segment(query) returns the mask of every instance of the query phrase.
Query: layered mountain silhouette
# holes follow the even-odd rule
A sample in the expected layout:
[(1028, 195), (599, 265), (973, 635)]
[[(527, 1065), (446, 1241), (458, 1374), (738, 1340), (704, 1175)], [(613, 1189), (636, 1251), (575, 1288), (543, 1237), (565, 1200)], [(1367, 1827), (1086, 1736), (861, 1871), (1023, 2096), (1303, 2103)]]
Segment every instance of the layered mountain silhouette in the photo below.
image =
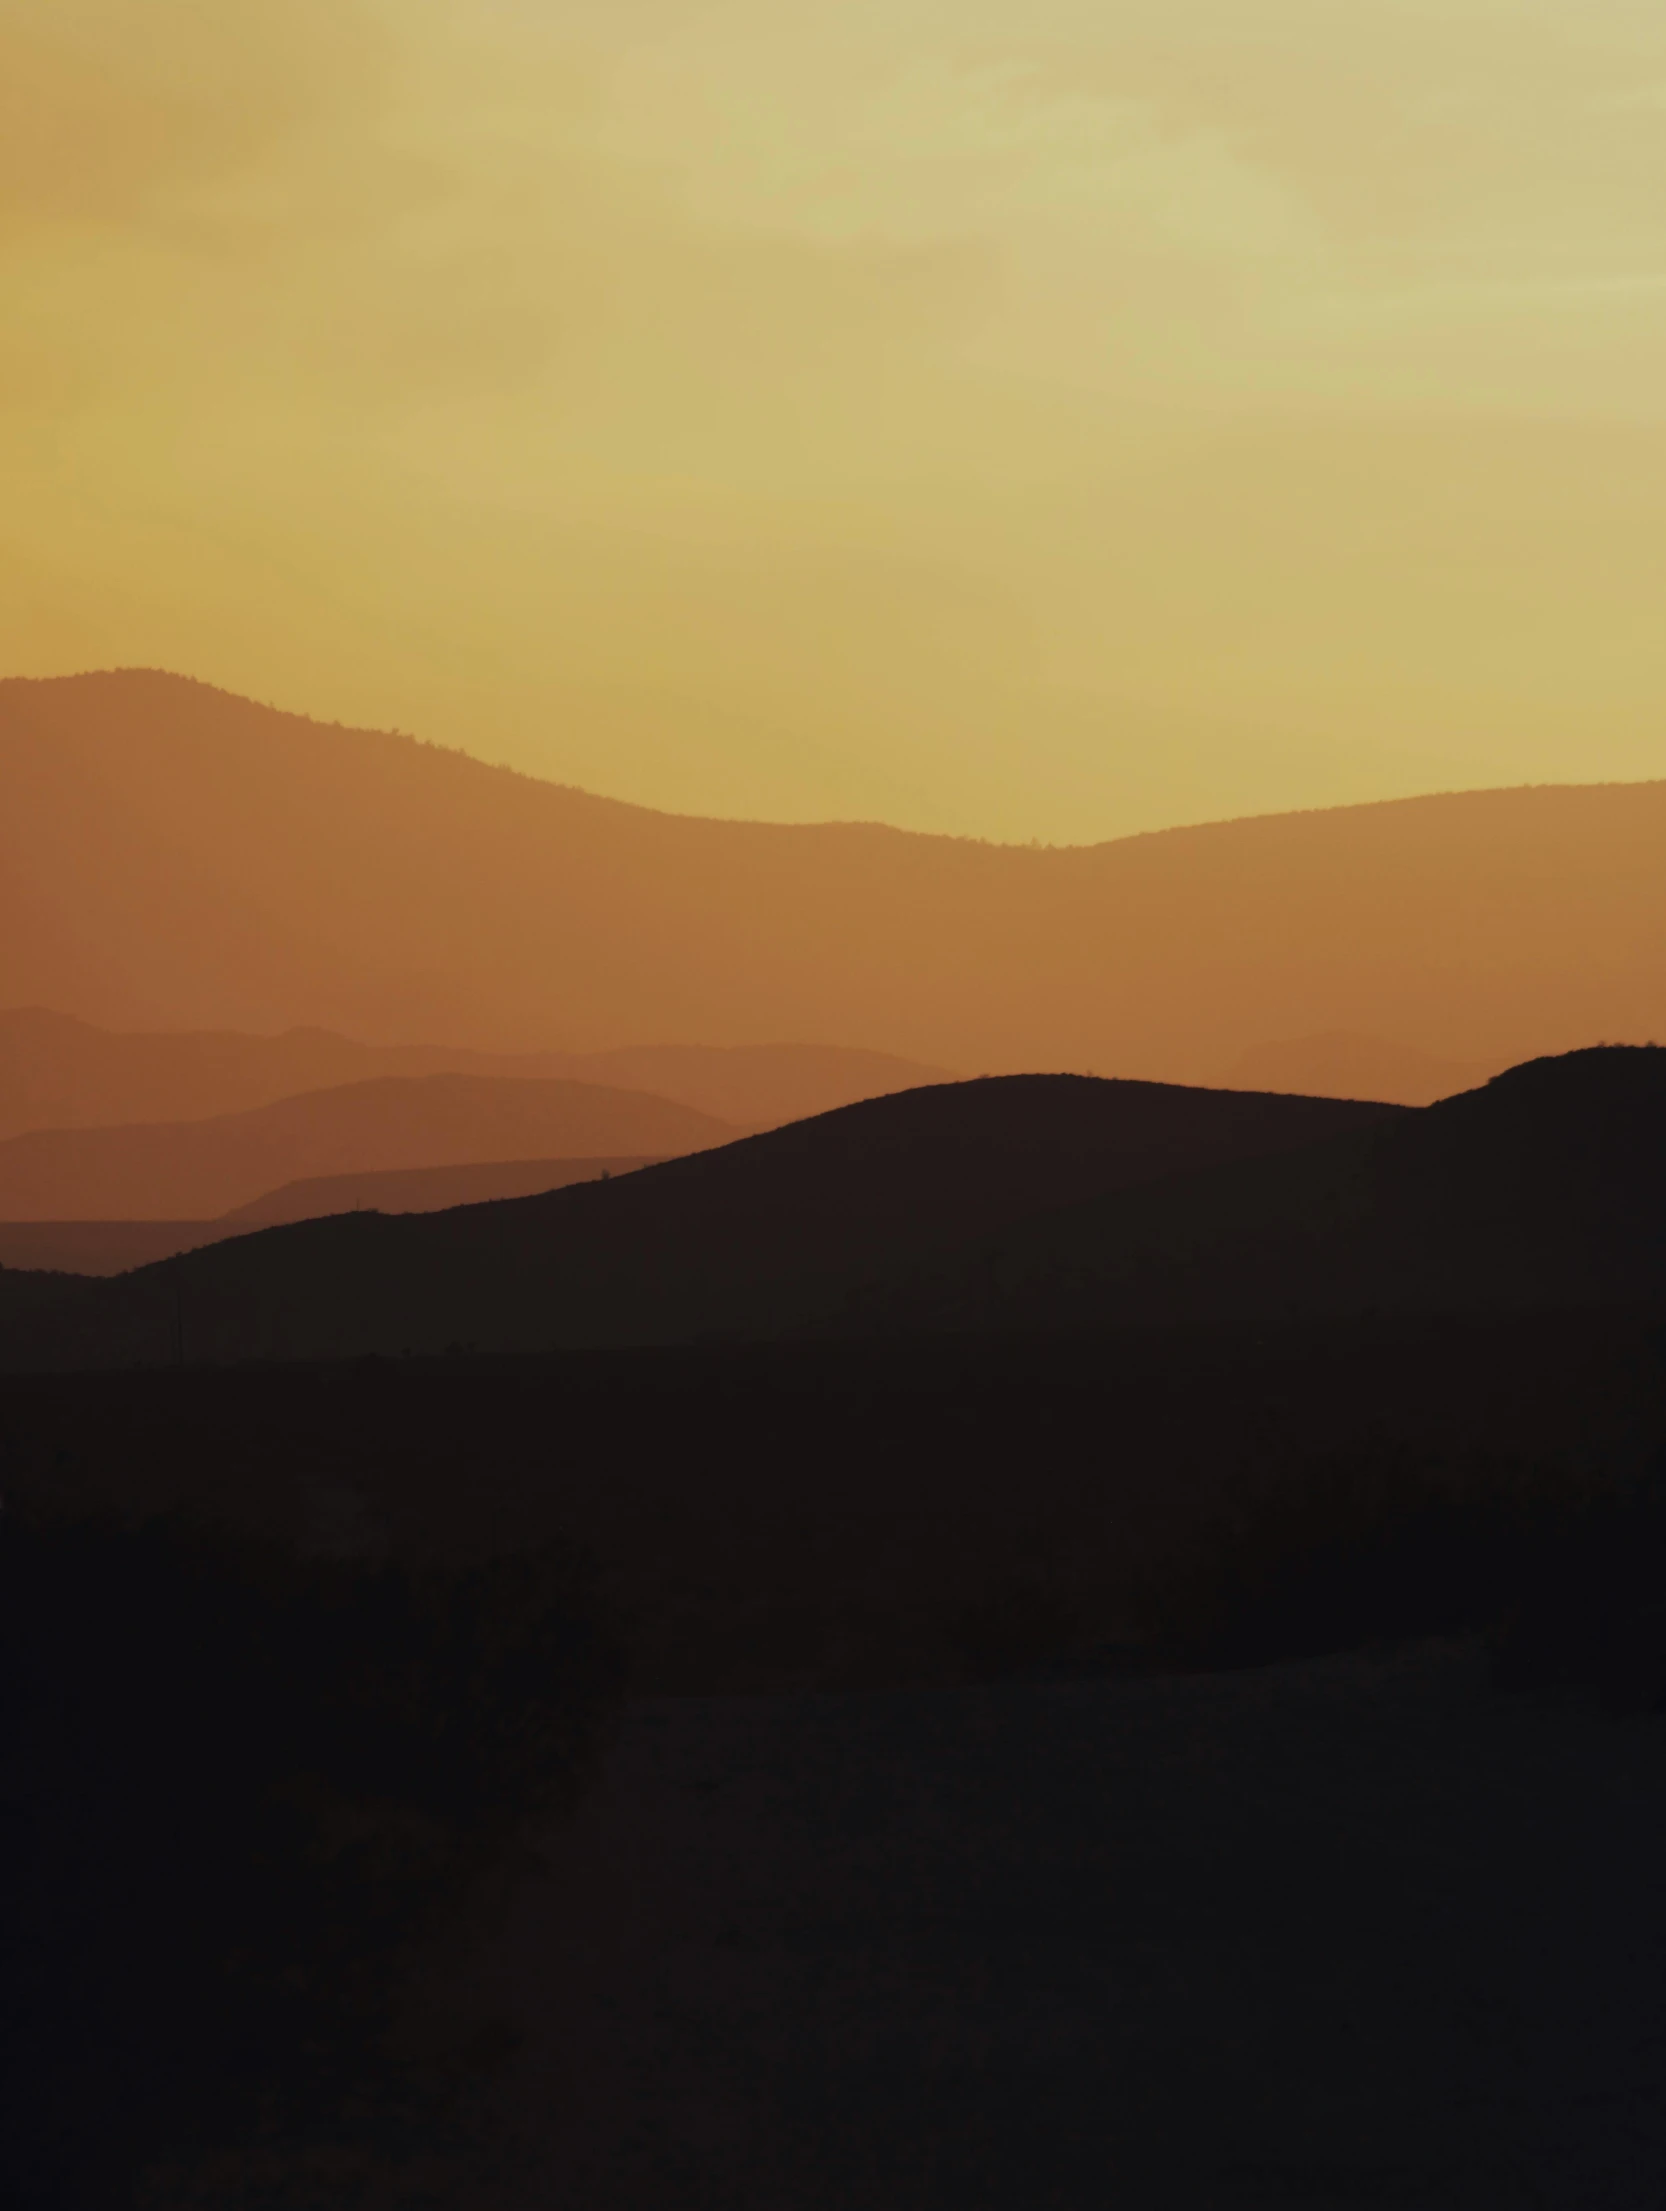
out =
[(909, 1092), (625, 1176), (528, 1199), (409, 1218), (354, 1214), (222, 1243), (84, 1294), (12, 1331), (11, 1363), (140, 1363), (167, 1355), (183, 1310), (196, 1357), (316, 1356), (474, 1345), (513, 1349), (795, 1335), (1079, 1335), (1136, 1326), (1257, 1328), (1385, 1314), (1445, 1316), (1666, 1302), (1666, 1049), (1602, 1048), (1527, 1064), (1455, 1099), (1421, 1110), (1061, 1077), (1006, 1078)]
[(193, 1357), (352, 1355), (468, 1344), (505, 1348), (691, 1341), (719, 1335), (778, 1335), (859, 1303), (865, 1294), (977, 1236), (1073, 1201), (1341, 1137), (1396, 1118), (1396, 1107), (1219, 1092), (1068, 1076), (993, 1078), (901, 1093), (627, 1175), (520, 1200), (416, 1217), (350, 1214), (222, 1242), (87, 1293), (62, 1335), (13, 1344), (15, 1358), (98, 1362), (173, 1357), (181, 1312)]
[(0, 1139), (34, 1129), (199, 1119), (246, 1110), (302, 1093), (380, 1077), (450, 1074), (589, 1082), (669, 1097), (747, 1130), (786, 1122), (871, 1096), (945, 1079), (949, 1071), (859, 1049), (785, 1044), (720, 1047), (658, 1045), (599, 1052), (488, 1053), (439, 1045), (369, 1045), (320, 1029), (294, 1029), (272, 1037), (219, 1031), (118, 1034), (42, 1007), (0, 1011)]
[(733, 1128), (691, 1107), (648, 1094), (590, 1084), (452, 1075), (388, 1077), (300, 1095), (246, 1112), (192, 1122), (36, 1131), (0, 1142), (0, 1219), (16, 1222), (204, 1219), (222, 1214), (304, 1177), (401, 1168), (578, 1158), (662, 1157), (706, 1148), (732, 1137)]
[(1491, 1067), (1605, 1038), (1645, 1040), (1666, 1020), (1666, 784), (1482, 792), (1220, 824), (1059, 852), (997, 847), (859, 825), (783, 826), (677, 819), (556, 787), (401, 737), (322, 727), (165, 674), (128, 673), (0, 684), (0, 1003), (49, 1005), (114, 1027), (279, 1030), (306, 1024), (389, 1042), (432, 1041), (500, 1053), (647, 1045), (671, 1037), (718, 1045), (849, 1041), (965, 1073), (1057, 1067), (1211, 1082), (1242, 1053), (1284, 1039), (1346, 1034), (1403, 1038), (1428, 1055)]

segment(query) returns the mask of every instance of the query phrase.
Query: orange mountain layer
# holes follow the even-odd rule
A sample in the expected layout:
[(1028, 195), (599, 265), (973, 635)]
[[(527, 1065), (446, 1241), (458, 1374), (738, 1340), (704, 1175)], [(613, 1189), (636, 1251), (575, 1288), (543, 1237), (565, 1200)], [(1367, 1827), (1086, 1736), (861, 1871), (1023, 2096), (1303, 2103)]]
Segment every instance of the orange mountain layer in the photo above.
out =
[(587, 796), (400, 738), (323, 727), (166, 675), (132, 673), (0, 684), (0, 1003), (47, 1004), (116, 1026), (334, 1027), (372, 1039), (434, 1041), (496, 1052), (639, 1045), (682, 1036), (718, 1046), (796, 1038), (864, 1046), (962, 1070), (1078, 1069), (1214, 1082), (1243, 1054), (1285, 1039), (1346, 1034), (1392, 1039), (1434, 1058), (1488, 1067), (1601, 1039), (1646, 1039), (1666, 1026), (1666, 784), (1481, 792), (1176, 830), (1078, 850), (1002, 848), (859, 825), (787, 827), (674, 818)]

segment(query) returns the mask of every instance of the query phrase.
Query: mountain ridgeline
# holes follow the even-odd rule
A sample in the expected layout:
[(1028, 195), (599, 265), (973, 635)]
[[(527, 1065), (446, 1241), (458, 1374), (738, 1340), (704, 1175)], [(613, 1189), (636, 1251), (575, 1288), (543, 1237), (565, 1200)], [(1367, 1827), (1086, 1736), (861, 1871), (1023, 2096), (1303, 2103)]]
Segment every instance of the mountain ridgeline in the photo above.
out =
[[(1666, 1000), (1666, 784), (1479, 792), (1187, 828), (1064, 851), (999, 847), (862, 825), (780, 826), (674, 818), (564, 789), (404, 738), (325, 727), (159, 673), (0, 682), (0, 1004), (47, 1006), (119, 1029), (281, 1030), (312, 1026), (369, 1039), (506, 1054), (631, 1048), (691, 1037), (710, 1047), (847, 1043), (966, 1074), (1058, 1068), (1216, 1084), (1247, 1054), (1290, 1039), (1377, 1037), (1415, 1048), (1407, 1100), (1429, 1096), (1429, 1061), (1494, 1070), (1539, 1054), (1658, 1033)], [(321, 1079), (339, 1083), (382, 1071), (358, 1066)], [(717, 1119), (748, 1118), (708, 1097)]]

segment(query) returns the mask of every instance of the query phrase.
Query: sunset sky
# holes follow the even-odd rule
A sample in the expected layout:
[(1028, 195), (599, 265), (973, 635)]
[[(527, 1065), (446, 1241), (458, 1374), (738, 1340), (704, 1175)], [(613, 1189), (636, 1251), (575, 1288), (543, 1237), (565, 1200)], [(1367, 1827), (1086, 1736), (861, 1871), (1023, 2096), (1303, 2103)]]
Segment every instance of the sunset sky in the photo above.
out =
[(1001, 839), (1081, 842), (1178, 822), (1480, 784), (1666, 776), (1666, 11), (1657, 0), (364, 0), (0, 0), (0, 674), (161, 665), (325, 718), (401, 728), (592, 789), (671, 809), (791, 819), (860, 817)]

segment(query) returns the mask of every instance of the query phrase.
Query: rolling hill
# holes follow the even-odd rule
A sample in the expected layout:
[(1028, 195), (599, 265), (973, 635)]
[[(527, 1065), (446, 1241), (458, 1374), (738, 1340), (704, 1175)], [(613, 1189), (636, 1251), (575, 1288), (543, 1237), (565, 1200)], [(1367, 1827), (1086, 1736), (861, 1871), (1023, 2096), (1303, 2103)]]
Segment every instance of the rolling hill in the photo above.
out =
[(727, 1124), (661, 1097), (591, 1084), (438, 1075), (383, 1078), (310, 1093), (241, 1113), (192, 1122), (31, 1132), (0, 1143), (0, 1219), (12, 1222), (198, 1220), (220, 1215), (303, 1177), (547, 1158), (670, 1156), (724, 1143), (735, 1133)]
[(673, 1342), (790, 1331), (967, 1240), (1075, 1200), (1352, 1134), (1398, 1116), (1396, 1108), (1056, 1076), (991, 1078), (874, 1100), (604, 1183), (592, 1182), (535, 1197), (420, 1216), (348, 1214), (223, 1241), (82, 1294), (73, 1317), (11, 1332), (5, 1356), (12, 1365), (138, 1363), (174, 1357), (181, 1317), (192, 1357), (311, 1356), (444, 1348), (456, 1342), (504, 1348)]
[(402, 737), (328, 728), (159, 673), (0, 683), (0, 1004), (46, 1005), (117, 1028), (271, 1030), (311, 1024), (375, 1040), (508, 1052), (615, 1049), (688, 1038), (710, 1046), (845, 1042), (971, 1073), (1057, 1067), (1209, 1083), (1239, 1055), (1285, 1039), (1344, 1034), (1397, 1038), (1423, 1054), (1493, 1067), (1606, 1039), (1647, 1040), (1666, 1026), (1666, 784), (1479, 792), (1219, 824), (1058, 851), (999, 847), (858, 825), (783, 826), (673, 818), (543, 783)]
[(905, 1333), (1077, 1334), (1136, 1324), (1207, 1326), (1325, 1321), (1383, 1314), (1455, 1315), (1666, 1302), (1666, 1048), (1604, 1047), (1523, 1064), (1474, 1091), (1277, 1158), (1223, 1164), (1149, 1188), (1109, 1194), (1027, 1220), (906, 1281), (891, 1281), (843, 1325)]
[(947, 1078), (947, 1071), (875, 1053), (829, 1046), (759, 1045), (732, 1048), (664, 1045), (601, 1052), (487, 1053), (445, 1046), (368, 1045), (319, 1029), (293, 1029), (271, 1036), (231, 1032), (115, 1033), (39, 1006), (0, 1011), (0, 1139), (35, 1129), (201, 1119), (250, 1109), (296, 1095), (380, 1077), (450, 1073), (594, 1083), (669, 1097), (744, 1129), (770, 1126), (869, 1097)]

